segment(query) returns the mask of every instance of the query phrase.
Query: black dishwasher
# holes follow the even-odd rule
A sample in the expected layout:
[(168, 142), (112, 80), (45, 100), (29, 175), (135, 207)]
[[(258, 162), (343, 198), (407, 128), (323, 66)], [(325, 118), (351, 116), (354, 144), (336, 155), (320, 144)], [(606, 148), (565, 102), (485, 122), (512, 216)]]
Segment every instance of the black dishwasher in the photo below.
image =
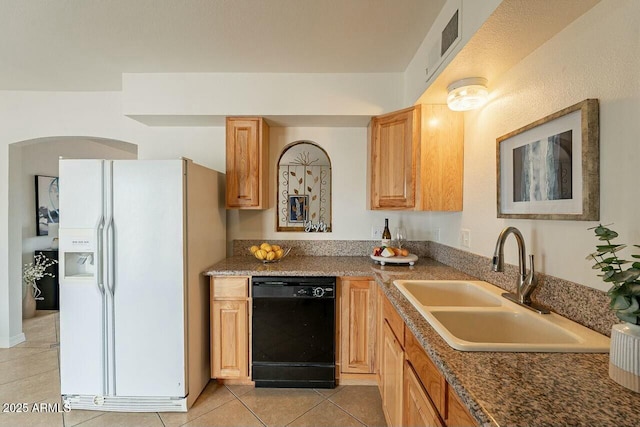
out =
[(335, 388), (335, 277), (253, 277), (252, 282), (253, 319), (252, 324), (252, 377), (256, 387)]

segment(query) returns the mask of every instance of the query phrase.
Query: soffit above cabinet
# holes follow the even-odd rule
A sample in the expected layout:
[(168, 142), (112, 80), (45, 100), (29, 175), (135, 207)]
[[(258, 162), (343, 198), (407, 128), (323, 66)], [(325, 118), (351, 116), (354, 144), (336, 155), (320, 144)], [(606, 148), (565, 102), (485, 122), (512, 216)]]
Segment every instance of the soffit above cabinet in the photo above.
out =
[[(372, 115), (258, 115), (264, 118), (271, 127), (366, 127), (371, 119)], [(149, 126), (180, 127), (224, 127), (226, 115), (127, 115), (131, 118)]]
[(489, 86), (503, 74), (539, 47), (549, 40), (598, 3), (601, 0), (539, 0), (535, 1), (525, 0), (504, 0), (433, 82), (416, 102), (416, 104), (446, 104), (447, 86), (451, 83), (464, 78), (479, 76), (489, 79)]
[(128, 73), (123, 75), (122, 107), (124, 115), (151, 126), (224, 126), (224, 117), (229, 116), (244, 116), (265, 117), (272, 126), (329, 126), (333, 127), (348, 126), (362, 127), (367, 125), (371, 117), (402, 107), (402, 94), (398, 89), (403, 83), (403, 73), (328, 74), (318, 73), (259, 73)]

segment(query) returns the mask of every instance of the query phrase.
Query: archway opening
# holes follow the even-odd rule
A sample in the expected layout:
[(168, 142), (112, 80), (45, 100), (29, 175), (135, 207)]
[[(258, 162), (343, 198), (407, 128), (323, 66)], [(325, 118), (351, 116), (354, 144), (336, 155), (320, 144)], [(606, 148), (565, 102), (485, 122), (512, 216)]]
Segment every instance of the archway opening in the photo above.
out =
[[(8, 232), (9, 242), (8, 246), (9, 284), (10, 288), (9, 309), (11, 319), (21, 319), (22, 301), (28, 288), (23, 283), (23, 265), (33, 262), (35, 254), (39, 251), (46, 251), (49, 257), (57, 257), (54, 239), (56, 235), (58, 214), (55, 193), (51, 193), (51, 184), (45, 189), (47, 197), (42, 196), (38, 204), (37, 181), (52, 183), (58, 175), (58, 162), (60, 158), (97, 159), (138, 159), (138, 145), (118, 140), (87, 136), (55, 136), (15, 142), (9, 145), (9, 191), (8, 210), (9, 228)], [(46, 300), (39, 301), (39, 308), (45, 310), (58, 308), (57, 286), (47, 290)]]

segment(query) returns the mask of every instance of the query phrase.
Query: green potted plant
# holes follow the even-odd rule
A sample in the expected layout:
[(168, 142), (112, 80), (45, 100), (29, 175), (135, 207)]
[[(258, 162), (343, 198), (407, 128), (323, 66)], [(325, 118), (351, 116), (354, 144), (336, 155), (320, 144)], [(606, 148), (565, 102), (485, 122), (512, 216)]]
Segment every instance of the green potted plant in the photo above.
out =
[[(622, 385), (636, 392), (640, 392), (640, 367), (637, 363), (640, 357), (640, 261), (629, 261), (618, 256), (619, 252), (625, 249), (628, 245), (612, 243), (618, 237), (618, 233), (601, 224), (596, 227), (592, 228), (601, 244), (596, 246), (597, 251), (587, 256), (588, 260), (596, 260), (593, 268), (601, 270), (601, 276), (604, 282), (612, 284), (608, 294), (610, 298), (610, 307), (624, 324), (617, 324), (612, 326), (610, 355), (609, 374), (612, 379)], [(631, 258), (640, 259), (640, 255), (632, 253)], [(640, 244), (633, 247), (640, 248)]]

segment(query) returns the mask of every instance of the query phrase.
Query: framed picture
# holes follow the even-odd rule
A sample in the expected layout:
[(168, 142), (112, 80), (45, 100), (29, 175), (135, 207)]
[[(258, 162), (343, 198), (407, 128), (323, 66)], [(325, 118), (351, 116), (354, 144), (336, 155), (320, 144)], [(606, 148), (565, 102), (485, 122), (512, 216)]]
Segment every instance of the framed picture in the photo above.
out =
[(599, 105), (597, 99), (587, 99), (501, 137), (497, 139), (497, 218), (549, 219), (554, 220), (599, 220)]
[(308, 195), (297, 195), (295, 196), (289, 196), (288, 213), (288, 221), (294, 223), (303, 223), (307, 221), (308, 213)]
[(49, 234), (49, 224), (54, 223), (59, 223), (59, 204), (58, 177), (52, 177), (48, 176), (36, 175), (35, 180), (36, 206), (37, 236), (45, 236)]

